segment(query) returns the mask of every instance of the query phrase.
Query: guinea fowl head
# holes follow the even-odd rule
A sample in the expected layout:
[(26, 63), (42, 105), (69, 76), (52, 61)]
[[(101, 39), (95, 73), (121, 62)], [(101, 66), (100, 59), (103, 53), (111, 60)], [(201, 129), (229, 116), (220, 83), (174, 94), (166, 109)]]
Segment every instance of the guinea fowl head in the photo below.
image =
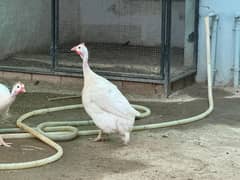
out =
[(78, 45), (73, 47), (73, 48), (70, 50), (75, 52), (83, 59), (81, 60), (86, 60), (87, 62), (88, 58), (88, 50), (84, 43), (82, 43)]
[(13, 87), (11, 94), (14, 96), (19, 95), (17, 94), (25, 93), (26, 92), (24, 84), (20, 82), (17, 82)]

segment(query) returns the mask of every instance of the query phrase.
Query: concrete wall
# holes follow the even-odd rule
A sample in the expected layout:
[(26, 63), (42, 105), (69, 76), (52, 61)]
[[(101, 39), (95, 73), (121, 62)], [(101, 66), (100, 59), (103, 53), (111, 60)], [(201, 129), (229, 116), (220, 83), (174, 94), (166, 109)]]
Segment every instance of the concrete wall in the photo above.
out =
[(32, 51), (33, 50), (41, 50), (45, 49), (50, 46), (49, 42), (50, 36), (50, 0), (30, 0), (32, 1), (26, 0), (1, 0), (0, 3), (0, 48), (1, 52), (0, 54), (0, 58), (17, 51), (26, 50)]
[[(1, 52), (0, 55), (0, 59), (10, 54), (21, 51), (28, 52), (39, 52), (43, 51), (48, 52), (51, 44), (51, 0), (2, 0), (0, 2), (0, 48)], [(61, 31), (61, 35), (63, 40), (71, 39), (71, 37), (77, 37), (79, 33), (79, 29), (75, 22), (79, 19), (79, 14), (74, 14), (79, 11), (79, 0), (71, 0), (71, 4), (66, 0), (61, 0), (61, 23), (65, 24)], [(71, 24), (66, 23), (66, 19), (71, 20)], [(78, 7), (75, 12), (70, 9)]]
[[(161, 1), (157, 0), (111, 0), (81, 0), (80, 5), (81, 39), (84, 41), (107, 42), (108, 43), (123, 43), (129, 41), (133, 44), (137, 44), (151, 46), (160, 45), (161, 41)], [(184, 47), (184, 1), (173, 1), (172, 36), (172, 46)]]
[(70, 0), (72, 1), (66, 0), (59, 0), (60, 2), (60, 6), (59, 11), (60, 15), (59, 25), (60, 43), (67, 44), (69, 44), (74, 45), (80, 41), (80, 33), (81, 35), (80, 24), (81, 23), (80, 12), (81, 12), (80, 5), (81, 0)]
[(220, 19), (219, 22), (218, 34), (217, 53), (217, 64), (216, 69), (217, 67), (216, 85), (226, 85), (232, 82), (233, 77), (233, 73), (231, 69), (233, 67), (234, 43), (234, 36), (233, 32), (234, 24), (234, 17), (236, 13), (240, 13), (240, 0), (228, 0), (230, 1), (222, 0), (200, 0), (200, 16), (199, 33), (198, 66), (197, 81), (206, 81), (206, 68), (205, 41), (204, 26), (204, 22), (203, 17), (207, 15), (210, 12), (214, 12), (218, 14)]

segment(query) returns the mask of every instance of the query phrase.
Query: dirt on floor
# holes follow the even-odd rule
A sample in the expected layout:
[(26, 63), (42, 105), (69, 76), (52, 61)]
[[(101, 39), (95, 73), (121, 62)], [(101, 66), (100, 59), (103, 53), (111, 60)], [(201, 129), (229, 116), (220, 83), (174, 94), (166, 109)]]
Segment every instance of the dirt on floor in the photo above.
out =
[[(179, 126), (136, 132), (132, 132), (131, 139), (129, 146), (124, 146), (117, 135), (110, 135), (109, 141), (101, 142), (92, 142), (87, 136), (83, 136), (71, 141), (63, 142), (59, 142), (64, 150), (64, 156), (59, 160), (51, 164), (36, 168), (21, 170), (0, 171), (0, 179), (5, 180), (97, 180), (172, 180), (196, 180), (200, 179), (213, 180), (238, 180), (240, 176), (240, 112), (239, 107), (240, 99), (238, 95), (233, 96), (232, 92), (219, 89), (214, 89), (215, 108), (211, 115), (204, 119), (194, 123)], [(207, 97), (207, 88), (202, 85), (194, 85), (178, 92), (174, 94), (168, 99), (153, 99), (154, 103), (146, 97), (142, 98), (138, 103), (150, 107), (152, 111), (152, 115), (142, 120), (136, 121), (136, 124), (155, 123), (179, 119), (199, 114), (208, 108)], [(15, 122), (18, 116), (35, 109), (72, 104), (81, 103), (80, 98), (48, 102), (49, 97), (63, 96), (65, 94), (60, 94), (46, 93), (46, 88), (44, 92), (37, 92), (27, 93), (18, 97), (11, 109), (12, 118), (0, 122), (0, 127), (15, 127)], [(34, 160), (46, 157), (54, 153), (54, 150), (35, 139), (9, 139), (5, 141), (13, 143), (12, 148), (0, 147), (0, 162), (16, 162)], [(87, 114), (82, 110), (70, 110), (72, 111), (59, 112), (35, 117), (27, 120), (27, 124), (34, 126), (40, 122), (49, 121), (78, 120), (88, 119)]]

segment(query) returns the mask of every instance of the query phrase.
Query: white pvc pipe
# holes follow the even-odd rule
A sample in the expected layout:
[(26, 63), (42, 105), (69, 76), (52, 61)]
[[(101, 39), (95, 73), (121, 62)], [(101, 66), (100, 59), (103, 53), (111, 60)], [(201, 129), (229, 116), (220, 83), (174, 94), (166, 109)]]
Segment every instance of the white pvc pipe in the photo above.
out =
[(210, 40), (211, 48), (211, 58), (212, 66), (211, 64), (212, 68), (212, 80), (213, 86), (215, 85), (217, 69), (216, 70), (217, 62), (216, 54), (217, 52), (217, 48), (218, 32), (218, 28), (219, 16), (217, 14), (213, 13), (209, 13), (209, 18), (211, 18), (211, 26), (210, 30), (211, 29), (210, 33), (211, 41)]
[(234, 51), (234, 76), (233, 80), (234, 88), (238, 89), (237, 88), (239, 87), (239, 69), (240, 53), (240, 49), (239, 51), (240, 45), (239, 46), (240, 40), (240, 15), (236, 15), (238, 16), (235, 16), (235, 22), (234, 20), (235, 29), (234, 27), (235, 33), (235, 41), (234, 45), (235, 43), (234, 49), (235, 53)]

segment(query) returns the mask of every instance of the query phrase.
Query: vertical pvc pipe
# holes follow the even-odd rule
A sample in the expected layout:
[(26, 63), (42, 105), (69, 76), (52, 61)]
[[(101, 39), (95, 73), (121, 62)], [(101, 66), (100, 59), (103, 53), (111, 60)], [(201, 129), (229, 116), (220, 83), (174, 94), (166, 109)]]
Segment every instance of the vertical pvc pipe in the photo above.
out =
[(212, 75), (213, 73), (212, 82), (214, 86), (215, 84), (217, 70), (216, 67), (217, 62), (216, 55), (217, 50), (216, 52), (218, 33), (218, 25), (219, 19), (218, 15), (211, 13), (210, 12), (209, 16), (211, 19), (211, 33), (210, 31), (211, 37), (211, 51), (212, 67)]
[(235, 47), (234, 58), (234, 81), (233, 79), (234, 84), (234, 88), (238, 88), (239, 84), (239, 64), (240, 56), (239, 58), (240, 53), (239, 49), (240, 47), (239, 45), (240, 41), (239, 37), (240, 27), (240, 15), (236, 15), (238, 16), (235, 16), (235, 44), (234, 49)]
[(210, 105), (209, 104), (209, 109), (212, 111), (214, 107), (212, 91), (212, 80), (211, 76), (212, 78), (211, 67), (211, 57), (210, 40), (210, 35), (209, 20), (209, 16), (208, 16), (204, 18), (205, 26), (206, 42), (206, 52), (207, 66), (208, 88), (209, 103)]

